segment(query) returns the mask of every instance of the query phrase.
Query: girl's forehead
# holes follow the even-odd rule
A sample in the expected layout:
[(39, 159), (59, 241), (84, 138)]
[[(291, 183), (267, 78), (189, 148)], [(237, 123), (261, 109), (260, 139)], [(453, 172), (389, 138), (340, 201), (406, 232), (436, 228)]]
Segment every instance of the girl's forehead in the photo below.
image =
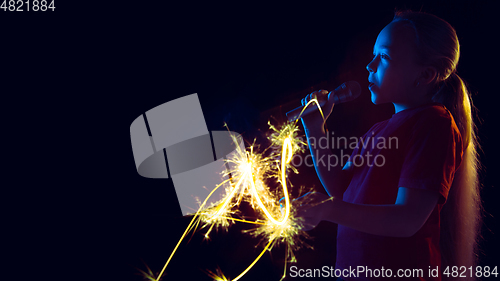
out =
[(400, 22), (391, 22), (380, 32), (378, 36), (375, 44), (374, 49), (382, 48), (391, 49), (402, 49), (406, 50), (413, 47), (415, 42), (415, 33), (413, 29), (407, 24)]

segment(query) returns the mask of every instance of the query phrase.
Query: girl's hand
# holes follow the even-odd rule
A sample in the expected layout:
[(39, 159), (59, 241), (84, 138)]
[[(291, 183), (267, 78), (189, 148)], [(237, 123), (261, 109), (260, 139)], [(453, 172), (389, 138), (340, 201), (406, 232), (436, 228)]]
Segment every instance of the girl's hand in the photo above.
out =
[(325, 194), (318, 192), (309, 192), (293, 201), (293, 206), (298, 209), (297, 215), (296, 216), (304, 218), (304, 223), (303, 230), (308, 231), (316, 227), (323, 219), (326, 208), (329, 201), (333, 199), (333, 198)]
[(323, 128), (324, 124), (332, 112), (333, 110), (334, 103), (328, 99), (329, 95), (328, 91), (324, 90), (320, 90), (312, 93), (308, 95), (303, 99), (301, 101), (303, 107), (311, 100), (316, 98), (320, 104), (324, 101), (324, 104), (321, 109), (323, 113), (322, 117), (318, 108), (317, 110), (317, 103), (312, 103), (307, 106), (309, 107), (314, 107), (316, 110), (307, 115), (302, 117), (302, 121), (305, 128)]

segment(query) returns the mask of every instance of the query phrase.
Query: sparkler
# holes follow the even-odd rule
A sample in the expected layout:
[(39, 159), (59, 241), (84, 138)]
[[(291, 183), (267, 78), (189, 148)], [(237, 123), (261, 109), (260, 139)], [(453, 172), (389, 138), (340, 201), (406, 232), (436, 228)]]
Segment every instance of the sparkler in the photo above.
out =
[[(226, 160), (227, 164), (231, 163), (234, 168), (225, 174), (228, 179), (217, 185), (202, 203), (183, 233), (158, 276), (154, 277), (149, 269), (147, 273), (142, 271), (147, 279), (159, 281), (171, 260), (182, 242), (189, 233), (200, 228), (208, 228), (205, 234), (206, 239), (213, 229), (218, 227), (226, 229), (234, 222), (248, 223), (258, 225), (253, 229), (244, 231), (255, 237), (260, 237), (265, 245), (259, 254), (250, 265), (231, 281), (237, 281), (248, 272), (258, 261), (266, 251), (270, 251), (276, 244), (286, 244), (286, 253), (284, 271), (282, 279), (286, 276), (286, 262), (296, 262), (293, 252), (305, 245), (301, 237), (309, 238), (306, 232), (302, 230), (302, 218), (296, 216), (296, 211), (292, 209), (289, 189), (292, 185), (287, 182), (287, 173), (289, 169), (298, 174), (298, 170), (290, 164), (295, 153), (302, 152), (307, 144), (299, 138), (299, 130), (297, 123), (300, 117), (293, 122), (288, 122), (279, 128), (268, 122), (272, 134), (268, 138), (272, 144), (261, 153), (257, 153), (258, 146), (254, 143), (246, 150), (241, 149), (235, 136), (231, 135), (237, 149), (231, 158)], [(235, 217), (239, 215), (238, 206), (244, 201), (249, 202), (253, 209), (258, 210), (259, 218), (253, 221)], [(208, 199), (218, 188), (226, 187), (224, 198), (218, 202), (207, 206)], [(219, 268), (216, 273), (209, 271), (209, 276), (218, 281), (229, 281)], [(323, 113), (317, 99), (311, 99), (303, 108), (300, 116), (309, 105), (314, 102), (324, 119)], [(272, 191), (267, 183), (272, 179), (276, 180), (282, 188)], [(284, 205), (275, 203), (281, 200), (284, 201)]]

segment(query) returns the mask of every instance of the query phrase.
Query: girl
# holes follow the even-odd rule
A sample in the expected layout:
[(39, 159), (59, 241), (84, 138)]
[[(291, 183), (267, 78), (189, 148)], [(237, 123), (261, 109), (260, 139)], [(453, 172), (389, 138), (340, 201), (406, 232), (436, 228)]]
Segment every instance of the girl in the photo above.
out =
[[(338, 224), (336, 267), (343, 280), (375, 280), (385, 277), (401, 277), (405, 280), (447, 280), (446, 276), (442, 274), (446, 267), (461, 266), (468, 268), (475, 264), (475, 248), (480, 219), (480, 203), (477, 178), (477, 166), (476, 141), (471, 111), (472, 105), (465, 84), (456, 72), (459, 55), (459, 43), (454, 28), (445, 21), (435, 16), (420, 12), (405, 11), (396, 13), (394, 19), (379, 33), (373, 49), (373, 59), (367, 66), (371, 99), (374, 104), (394, 103), (395, 113), (390, 119), (376, 124), (365, 134), (345, 166), (333, 170), (317, 161), (316, 156), (326, 158), (333, 152), (328, 148), (313, 146), (311, 140), (325, 137), (323, 118), (317, 113), (304, 116), (302, 120), (318, 176), (329, 196), (319, 193), (309, 193), (296, 201), (302, 204), (299, 215), (305, 218), (305, 229), (310, 229), (324, 219)], [(326, 101), (328, 91), (321, 90), (310, 94), (303, 101), (303, 105), (314, 97)], [(326, 117), (330, 116), (334, 104), (328, 101), (322, 109)], [(388, 140), (393, 140), (392, 146), (388, 147)], [(304, 204), (312, 200), (318, 204)], [(379, 161), (373, 161), (376, 155)]]

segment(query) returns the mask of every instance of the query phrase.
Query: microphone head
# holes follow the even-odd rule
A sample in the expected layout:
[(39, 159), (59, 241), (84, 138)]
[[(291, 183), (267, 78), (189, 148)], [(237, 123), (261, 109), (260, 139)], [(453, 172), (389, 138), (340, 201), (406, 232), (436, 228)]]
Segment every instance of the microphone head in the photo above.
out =
[(352, 101), (353, 100), (360, 96), (361, 92), (361, 87), (358, 82), (354, 81), (348, 81), (339, 86), (339, 87), (330, 93), (331, 96), (333, 93), (333, 101), (335, 104)]

